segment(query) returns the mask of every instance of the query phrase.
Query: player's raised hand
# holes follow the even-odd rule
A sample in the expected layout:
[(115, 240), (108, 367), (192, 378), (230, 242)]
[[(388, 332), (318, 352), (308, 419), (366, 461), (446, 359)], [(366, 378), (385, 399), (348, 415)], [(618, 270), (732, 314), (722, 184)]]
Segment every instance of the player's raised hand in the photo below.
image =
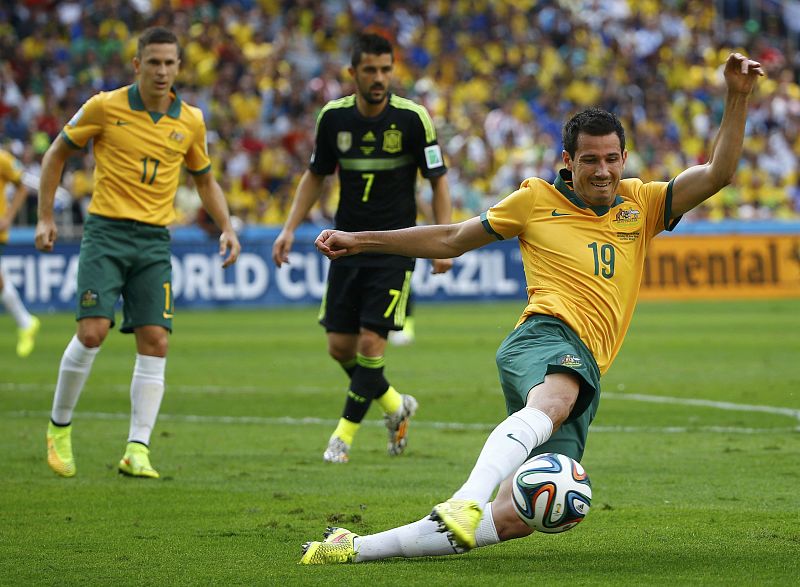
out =
[(754, 87), (758, 77), (765, 75), (762, 65), (758, 62), (750, 59), (740, 53), (731, 53), (727, 59), (724, 70), (724, 75), (727, 86), (730, 91), (746, 94), (750, 94)]
[(335, 230), (327, 229), (322, 231), (315, 241), (315, 246), (325, 256), (332, 260), (357, 253), (355, 236), (351, 233)]
[(241, 246), (235, 231), (231, 229), (222, 232), (219, 239), (219, 255), (224, 258), (227, 253), (227, 257), (223, 260), (223, 268), (227, 267), (235, 263), (238, 258), (241, 251)]
[(52, 220), (44, 220), (40, 219), (37, 223), (35, 231), (35, 245), (38, 250), (45, 252), (52, 252), (57, 236), (57, 228), (55, 222)]

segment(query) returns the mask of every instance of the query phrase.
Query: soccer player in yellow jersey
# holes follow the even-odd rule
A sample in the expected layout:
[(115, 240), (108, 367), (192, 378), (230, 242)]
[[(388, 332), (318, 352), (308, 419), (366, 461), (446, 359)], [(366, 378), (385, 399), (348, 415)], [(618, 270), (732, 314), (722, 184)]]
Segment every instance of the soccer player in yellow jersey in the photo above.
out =
[(202, 202), (221, 230), (219, 246), (223, 268), (235, 263), (241, 250), (222, 191), (212, 174), (206, 146), (206, 127), (200, 110), (181, 101), (173, 86), (180, 64), (178, 38), (169, 30), (155, 26), (141, 35), (133, 62), (137, 82), (111, 92), (102, 92), (89, 99), (71, 119), (43, 157), (36, 241), (38, 250), (52, 251), (57, 234), (53, 216), (54, 195), (68, 155), (92, 141), (96, 163), (93, 193), (80, 250), (77, 291), (77, 331), (62, 356), (47, 435), (48, 465), (58, 474), (69, 478), (77, 472), (71, 446), (71, 423), (73, 412), (100, 346), (115, 322), (114, 303), (123, 296), (122, 333), (134, 333), (137, 352), (130, 389), (131, 417), (127, 446), (118, 471), (133, 477), (160, 477), (149, 461), (149, 442), (163, 396), (168, 334), (172, 329), (173, 306), (168, 225), (175, 219), (174, 200), (182, 165), (193, 177)]
[[(0, 149), (0, 256), (4, 247), (8, 240), (8, 232), (19, 209), (27, 196), (28, 188), (22, 183), (23, 169), (21, 163), (8, 151)], [(29, 356), (33, 351), (35, 343), (35, 337), (40, 327), (40, 322), (38, 318), (30, 314), (21, 300), (13, 284), (4, 281), (2, 273), (0, 270), (0, 299), (6, 309), (18, 325), (18, 337), (16, 349), (17, 355), (22, 358)], [(10, 203), (6, 203), (6, 187), (9, 183), (15, 186), (14, 194)]]
[[(687, 169), (667, 183), (622, 178), (626, 157), (624, 128), (613, 114), (593, 108), (573, 116), (563, 127), (563, 168), (553, 185), (536, 178), (525, 180), (519, 189), (480, 216), (452, 226), (423, 226), (393, 231), (352, 233), (326, 230), (316, 239), (317, 248), (331, 259), (363, 252), (393, 253), (418, 257), (455, 257), (498, 239), (518, 238), (527, 281), (528, 303), (517, 325), (497, 351), (497, 364), (509, 415), (488, 438), (468, 479), (452, 498), (434, 507), (429, 517), (376, 535), (358, 536), (346, 529), (330, 529), (323, 541), (304, 544), (303, 563), (359, 562), (397, 556), (424, 556), (450, 554), (529, 535), (532, 531), (516, 514), (511, 497), (511, 476), (531, 455), (553, 451), (581, 460), (589, 427), (599, 402), (599, 380), (618, 352), (629, 325), (638, 294), (648, 244), (660, 231), (673, 229), (682, 215), (730, 183), (741, 156), (749, 96), (762, 69), (760, 64), (734, 52), (723, 67), (727, 90), (724, 115), (708, 162)], [(499, 485), (494, 502), (488, 502)]]

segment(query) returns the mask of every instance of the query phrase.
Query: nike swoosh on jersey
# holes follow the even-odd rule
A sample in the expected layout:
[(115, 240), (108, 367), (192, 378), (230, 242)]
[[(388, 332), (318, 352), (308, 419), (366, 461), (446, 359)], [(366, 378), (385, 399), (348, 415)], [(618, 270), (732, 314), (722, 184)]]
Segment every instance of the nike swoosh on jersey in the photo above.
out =
[(116, 123), (117, 126), (121, 126), (130, 124), (130, 122), (121, 120), (117, 120)]
[(567, 216), (571, 214), (567, 213), (560, 213), (558, 212), (554, 209), (551, 214), (551, 215), (555, 217), (562, 216)]

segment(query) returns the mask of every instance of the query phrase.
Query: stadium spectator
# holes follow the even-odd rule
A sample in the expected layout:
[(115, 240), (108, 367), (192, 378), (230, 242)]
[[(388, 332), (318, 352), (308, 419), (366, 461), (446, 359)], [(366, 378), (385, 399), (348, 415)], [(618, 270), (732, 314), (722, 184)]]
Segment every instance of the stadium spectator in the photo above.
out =
[[(417, 222), (416, 187), (418, 170), (431, 183), (433, 216), (438, 224), (451, 222), (451, 207), (444, 160), (431, 119), (425, 108), (389, 92), (394, 64), (393, 47), (387, 39), (375, 34), (359, 34), (352, 49), (350, 73), (356, 89), (355, 94), (328, 103), (322, 110), (317, 121), (316, 142), (309, 168), (302, 176), (286, 223), (273, 244), (272, 259), (278, 267), (288, 262), (296, 231), (324, 190), (325, 176), (338, 171), (341, 189), (335, 220), (337, 227), (350, 230), (386, 229), (412, 226)], [(389, 435), (388, 454), (399, 455), (406, 449), (408, 423), (418, 407), (415, 397), (397, 392), (384, 376), (385, 354), (388, 332), (403, 328), (414, 260), (399, 256), (377, 255), (354, 258), (331, 264), (319, 320), (327, 332), (329, 355), (339, 363), (350, 379), (343, 413), (322, 456), (326, 462), (346, 463), (355, 436), (373, 400), (381, 406)], [(434, 273), (448, 271), (452, 265), (452, 259), (434, 262)]]
[[(590, 101), (618, 114), (629, 131), (631, 157), (642, 160), (641, 170), (629, 160), (628, 172), (661, 179), (700, 161), (719, 118), (722, 98), (712, 87), (716, 57), (740, 46), (749, 54), (764, 50), (772, 61), (770, 78), (753, 97), (746, 149), (766, 124), (784, 137), (779, 160), (797, 151), (800, 56), (797, 47), (796, 3), (766, 3), (754, 11), (747, 0), (713, 3), (700, 0), (649, 2), (618, 0), (603, 3), (548, 0), (523, 6), (509, 0), (487, 3), (464, 3), (448, 14), (417, 0), (391, 5), (373, 0), (323, 3), (318, 10), (287, 0), (265, 3), (195, 1), (178, 3), (89, 2), (13, 3), (2, 10), (12, 27), (0, 27), (0, 49), (6, 58), (0, 68), (0, 115), (12, 106), (25, 110), (24, 97), (52, 92), (59, 104), (58, 118), (75, 110), (96, 91), (124, 84), (123, 63), (135, 53), (133, 33), (157, 22), (173, 27), (186, 49), (180, 81), (219, 134), (208, 135), (216, 169), (225, 169), (225, 160), (238, 154), (236, 141), (244, 130), (236, 118), (250, 115), (258, 100), (258, 119), (246, 126), (260, 139), (277, 138), (280, 149), (291, 151), (287, 180), (295, 185), (302, 174), (317, 112), (332, 96), (347, 93), (350, 81), (335, 64), (345, 59), (347, 41), (362, 24), (384, 27), (397, 38), (397, 87), (427, 107), (439, 129), (447, 157), (463, 165), (479, 163), (487, 168), (470, 185), (484, 200), (496, 174), (507, 161), (504, 155), (464, 159), (453, 137), (497, 141), (482, 129), (488, 113), (500, 107), (515, 90), (514, 108), (527, 108), (531, 114), (516, 121), (515, 134), (552, 147), (546, 161), (558, 161), (560, 121)], [(469, 217), (481, 210), (461, 199), (464, 210), (454, 209), (456, 217)], [(268, 187), (266, 210), (279, 191)], [(737, 218), (740, 206), (730, 206), (725, 213)], [(706, 123), (698, 127), (686, 123), (695, 119)], [(253, 222), (276, 218), (261, 214)], [(14, 133), (31, 132), (18, 126)], [(777, 187), (786, 194), (788, 183)]]
[(199, 110), (183, 102), (172, 88), (180, 66), (178, 39), (170, 30), (156, 27), (142, 32), (133, 62), (137, 82), (116, 90), (95, 95), (72, 117), (44, 156), (39, 194), (39, 215), (35, 236), (37, 249), (51, 252), (58, 234), (53, 215), (55, 192), (69, 154), (92, 141), (97, 170), (91, 203), (79, 255), (77, 292), (77, 330), (62, 356), (47, 433), (47, 462), (54, 472), (66, 478), (77, 474), (71, 443), (71, 418), (98, 351), (115, 321), (115, 305), (121, 294), (124, 302), (121, 332), (134, 333), (137, 352), (130, 389), (131, 415), (128, 442), (118, 471), (133, 477), (159, 478), (149, 459), (150, 438), (163, 398), (168, 336), (172, 329), (173, 306), (168, 225), (175, 219), (173, 203), (183, 163), (191, 173), (203, 204), (222, 231), (219, 243), (224, 268), (236, 261), (241, 248), (232, 226), (224, 196), (212, 173), (205, 142), (206, 128)]
[(466, 482), (448, 500), (435, 506), (430, 515), (419, 521), (378, 534), (361, 537), (343, 528), (329, 529), (324, 540), (305, 543), (301, 564), (360, 562), (398, 556), (423, 556), (451, 554), (530, 535), (534, 531), (517, 515), (511, 495), (513, 474), (531, 455), (549, 452), (563, 453), (580, 462), (600, 397), (600, 379), (619, 352), (636, 304), (648, 245), (660, 232), (673, 229), (684, 214), (726, 186), (736, 172), (742, 150), (750, 95), (763, 71), (759, 63), (733, 52), (724, 65), (725, 111), (707, 163), (687, 168), (669, 182), (643, 182), (639, 179), (622, 179), (627, 153), (623, 126), (611, 112), (592, 108), (570, 118), (563, 128), (563, 167), (554, 185), (537, 178), (526, 179), (519, 189), (479, 216), (456, 225), (416, 227), (389, 231), (347, 232), (325, 229), (316, 240), (316, 247), (333, 262), (357, 254), (396, 254), (427, 258), (454, 257), (500, 239), (518, 237), (528, 286), (529, 302), (512, 333), (501, 343), (496, 359), (509, 416), (491, 432)]

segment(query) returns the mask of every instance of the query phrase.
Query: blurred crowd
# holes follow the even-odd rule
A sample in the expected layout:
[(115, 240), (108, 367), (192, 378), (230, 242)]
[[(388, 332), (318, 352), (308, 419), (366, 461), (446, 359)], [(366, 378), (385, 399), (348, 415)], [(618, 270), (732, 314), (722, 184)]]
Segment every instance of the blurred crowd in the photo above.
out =
[[(395, 92), (424, 104), (432, 115), (450, 167), (449, 178), (457, 220), (473, 216), (514, 189), (529, 175), (552, 179), (560, 165), (562, 120), (585, 106), (597, 105), (615, 112), (626, 126), (629, 155), (626, 173), (648, 180), (668, 180), (687, 167), (705, 161), (721, 116), (725, 91), (720, 68), (730, 50), (738, 50), (763, 63), (769, 75), (752, 100), (743, 159), (734, 183), (693, 212), (692, 219), (800, 219), (800, 49), (800, 1), (696, 0), (265, 0), (94, 0), (70, 1), (24, 0), (0, 5), (0, 111), (3, 144), (15, 153), (34, 178), (41, 156), (63, 125), (92, 94), (130, 84), (138, 32), (154, 24), (170, 27), (179, 35), (183, 53), (178, 88), (181, 98), (203, 109), (209, 130), (209, 147), (216, 173), (234, 214), (247, 224), (282, 224), (300, 175), (306, 168), (312, 148), (316, 114), (327, 101), (353, 92), (347, 72), (351, 39), (356, 31), (369, 30), (386, 35), (396, 46)], [(58, 202), (68, 221), (79, 225), (91, 194), (93, 161), (89, 152), (72, 159), (63, 180), (64, 194)], [(198, 215), (199, 201), (189, 184), (178, 192), (176, 202), (181, 223), (205, 222)], [(338, 196), (334, 180), (310, 220), (328, 223)], [(33, 222), (32, 207), (23, 222)]]

